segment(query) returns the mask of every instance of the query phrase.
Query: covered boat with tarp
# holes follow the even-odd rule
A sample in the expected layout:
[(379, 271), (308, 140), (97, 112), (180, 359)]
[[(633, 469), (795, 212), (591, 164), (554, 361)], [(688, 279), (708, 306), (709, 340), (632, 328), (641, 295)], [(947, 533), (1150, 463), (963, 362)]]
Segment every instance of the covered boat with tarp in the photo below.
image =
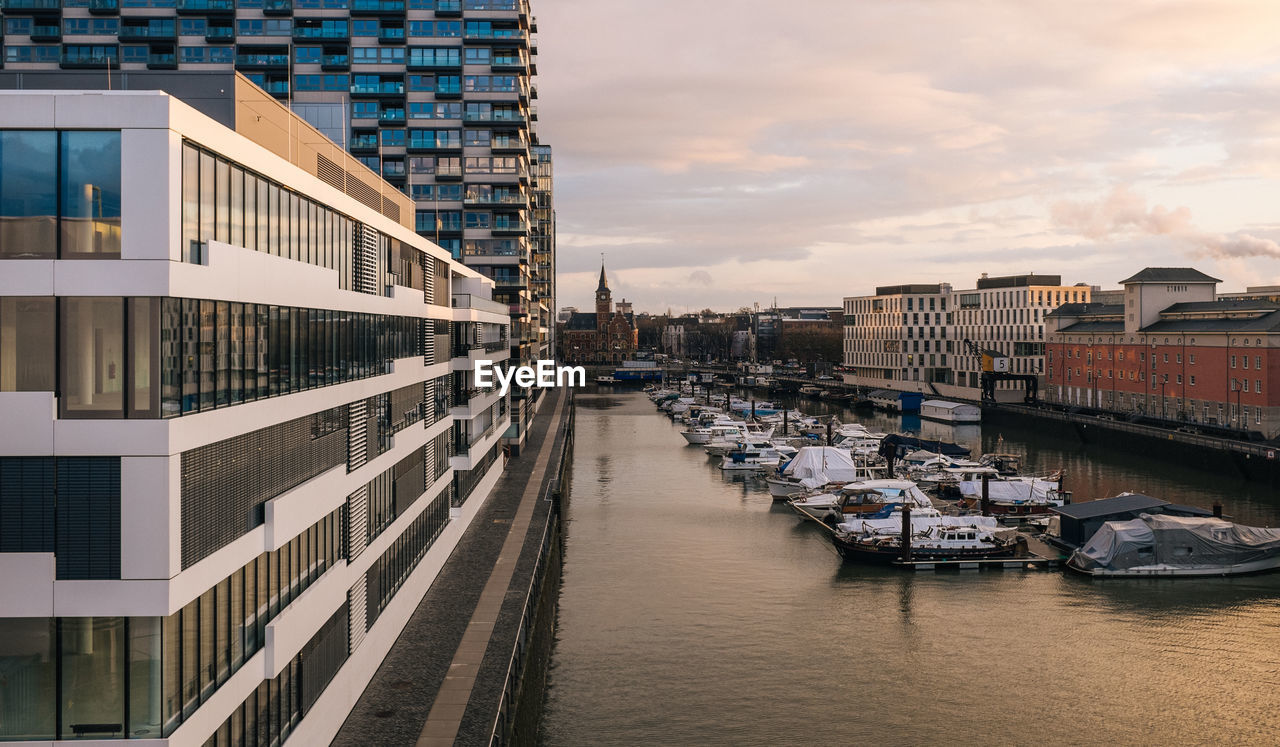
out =
[(981, 511), (986, 514), (1013, 519), (1038, 518), (1052, 515), (1051, 508), (1064, 505), (1064, 499), (1059, 492), (1059, 481), (1054, 478), (1041, 478), (1028, 477), (1003, 480), (989, 480), (987, 484), (988, 495), (985, 507), (982, 498), (982, 480), (962, 480), (956, 485), (960, 496), (959, 504), (962, 508)]
[(1144, 513), (1131, 520), (1106, 522), (1084, 546), (1074, 552), (1068, 562), (1070, 568), (1096, 577), (1183, 576), (1224, 576), (1271, 571), (1280, 568), (1280, 528), (1250, 527), (1211, 517), (1191, 517)]
[(801, 447), (793, 459), (784, 465), (777, 476), (766, 479), (771, 494), (775, 500), (785, 500), (833, 484), (842, 484), (865, 478), (866, 474), (860, 471), (847, 450), (827, 446)]

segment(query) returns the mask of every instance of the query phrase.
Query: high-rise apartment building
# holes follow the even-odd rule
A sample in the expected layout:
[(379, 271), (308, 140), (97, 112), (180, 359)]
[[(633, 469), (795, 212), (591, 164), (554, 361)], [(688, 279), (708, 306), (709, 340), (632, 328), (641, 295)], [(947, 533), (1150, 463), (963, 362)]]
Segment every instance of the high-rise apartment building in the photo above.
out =
[[(144, 70), (237, 70), (293, 109), (412, 199), (415, 230), (498, 283), (497, 300), (509, 306), (513, 358), (523, 361), (550, 354), (549, 341), (540, 340), (540, 330), (555, 327), (541, 318), (543, 294), (554, 290), (553, 261), (537, 262), (534, 249), (555, 246), (543, 238), (534, 216), (535, 173), (545, 154), (532, 155), (536, 139), (536, 25), (527, 0), (4, 0), (3, 65), (5, 72), (58, 69), (101, 71), (105, 88), (113, 76)], [(535, 404), (528, 389), (515, 389), (513, 446), (518, 448)], [(555, 309), (554, 299), (546, 296), (546, 309)]]
[(160, 92), (0, 91), (0, 672), (0, 741), (145, 739), (176, 745), (326, 744), (332, 738), (498, 478), (510, 408), (503, 396), (471, 385), (472, 361), (510, 356), (509, 306), (490, 300), (494, 283), (414, 232), (413, 202), (240, 76), (183, 81), (200, 89), (195, 108)]

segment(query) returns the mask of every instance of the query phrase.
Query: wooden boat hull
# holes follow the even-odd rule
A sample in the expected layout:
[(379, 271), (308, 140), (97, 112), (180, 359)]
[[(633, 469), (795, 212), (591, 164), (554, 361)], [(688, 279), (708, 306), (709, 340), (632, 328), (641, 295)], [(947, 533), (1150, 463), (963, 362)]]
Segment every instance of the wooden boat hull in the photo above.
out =
[[(857, 562), (881, 564), (891, 564), (901, 559), (901, 549), (895, 544), (878, 545), (832, 533), (832, 540), (839, 554), (845, 562)], [(1006, 558), (1014, 556), (1017, 550), (1016, 543), (993, 548), (944, 548), (912, 547), (911, 560), (919, 562), (976, 560)]]

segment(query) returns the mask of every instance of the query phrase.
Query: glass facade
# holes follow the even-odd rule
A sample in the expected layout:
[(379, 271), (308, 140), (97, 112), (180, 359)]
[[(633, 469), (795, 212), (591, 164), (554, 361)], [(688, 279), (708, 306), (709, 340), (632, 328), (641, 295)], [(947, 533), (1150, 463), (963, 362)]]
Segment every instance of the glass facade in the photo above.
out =
[[(0, 391), (54, 391), (56, 370), (60, 378), (59, 416), (63, 418), (133, 418), (172, 417), (384, 374), (388, 360), (423, 356), (421, 318), (193, 299), (94, 297), (6, 297), (0, 298)], [(422, 276), (406, 270), (406, 281), (422, 285)]]
[(261, 555), (168, 617), (0, 618), (0, 740), (73, 738), (158, 738), (169, 735), (264, 645), (266, 625), (343, 556), (341, 509), (332, 513), (279, 549)]
[(0, 133), (0, 258), (116, 258), (120, 257), (121, 224), (121, 141), (119, 131), (6, 130)]
[(346, 216), (285, 188), (245, 168), (202, 150), (189, 142), (184, 144), (182, 162), (183, 260), (201, 262), (202, 242), (218, 241), (335, 270), (339, 275), (339, 287), (349, 290), (354, 288), (353, 232), (358, 224)]

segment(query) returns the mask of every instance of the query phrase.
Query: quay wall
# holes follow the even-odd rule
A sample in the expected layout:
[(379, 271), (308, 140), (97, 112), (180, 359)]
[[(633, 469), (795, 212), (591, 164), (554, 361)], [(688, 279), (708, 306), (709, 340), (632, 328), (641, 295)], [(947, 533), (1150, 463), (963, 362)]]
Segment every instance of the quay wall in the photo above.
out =
[(575, 414), (574, 403), (571, 398), (559, 427), (564, 434), (562, 443), (553, 457), (555, 471), (540, 500), (549, 504), (523, 608), (490, 740), (490, 745), (533, 745), (538, 743), (551, 653), (554, 643), (564, 553), (563, 512), (569, 499), (568, 469), (573, 452)]
[(1247, 479), (1275, 486), (1280, 485), (1280, 445), (1239, 441), (1102, 418), (1091, 415), (1017, 405), (983, 406), (983, 424), (997, 426), (1003, 423), (1032, 424), (1071, 435), (1085, 443), (1132, 453), (1139, 453), (1202, 469), (1238, 475)]

